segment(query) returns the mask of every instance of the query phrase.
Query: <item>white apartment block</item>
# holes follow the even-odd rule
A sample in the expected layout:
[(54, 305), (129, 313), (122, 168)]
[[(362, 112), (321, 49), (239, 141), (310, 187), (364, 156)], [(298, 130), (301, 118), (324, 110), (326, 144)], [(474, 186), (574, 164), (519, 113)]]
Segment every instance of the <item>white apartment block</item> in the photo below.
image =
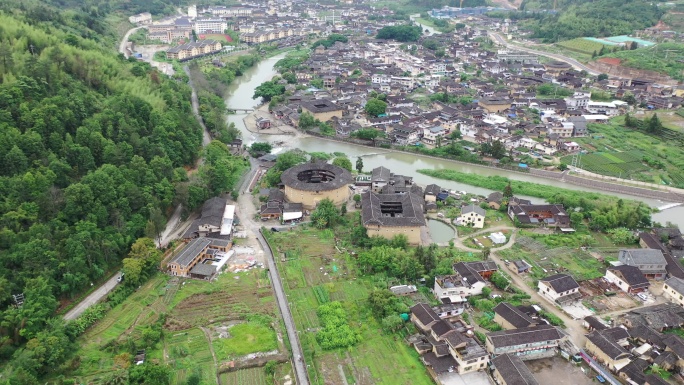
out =
[(201, 34), (209, 32), (219, 33), (223, 33), (228, 27), (227, 22), (222, 19), (218, 19), (208, 18), (206, 19), (197, 19), (194, 23), (194, 29), (197, 34)]

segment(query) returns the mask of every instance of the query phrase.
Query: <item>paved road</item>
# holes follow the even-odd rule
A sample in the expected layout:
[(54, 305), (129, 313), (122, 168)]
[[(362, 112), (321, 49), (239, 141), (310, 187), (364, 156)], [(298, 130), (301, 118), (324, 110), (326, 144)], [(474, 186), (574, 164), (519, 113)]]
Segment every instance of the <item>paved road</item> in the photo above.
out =
[(199, 103), (197, 93), (192, 80), (188, 66), (184, 66), (183, 68), (189, 79), (188, 85), (190, 86), (192, 91), (191, 96), (191, 101), (194, 114), (203, 129), (203, 146), (207, 146), (211, 142), (211, 138), (210, 134), (203, 121), (199, 113)]
[(126, 51), (126, 44), (128, 40), (130, 35), (142, 27), (134, 27), (126, 32), (119, 45), (119, 52), (123, 54), (125, 56), (124, 57), (128, 58), (129, 56)]
[(598, 76), (600, 72), (592, 69), (589, 67), (572, 58), (563, 55), (541, 51), (510, 43), (504, 37), (498, 33), (490, 31), (489, 34), (490, 38), (499, 44), (506, 46), (506, 47), (514, 50), (526, 52), (546, 57), (565, 62), (571, 65), (576, 69), (583, 70), (592, 75)]
[(117, 279), (120, 274), (116, 274), (104, 284), (97, 289), (88, 296), (72, 309), (63, 316), (63, 319), (68, 321), (73, 320), (77, 318), (89, 307), (97, 303), (101, 300), (111, 291), (118, 285)]
[(248, 190), (252, 180), (260, 165), (254, 159), (250, 159), (252, 167), (250, 171), (243, 180), (239, 190), (241, 193), (238, 198), (238, 205), (241, 211), (241, 220), (247, 231), (251, 231), (263, 250), (278, 305), (283, 318), (293, 354), (293, 364), (298, 385), (309, 385), (308, 376), (299, 339), (292, 315), (289, 306), (288, 300), (283, 288), (282, 283), (275, 261), (273, 253), (260, 231), (262, 224), (254, 221), (257, 210), (253, 202), (253, 199)]

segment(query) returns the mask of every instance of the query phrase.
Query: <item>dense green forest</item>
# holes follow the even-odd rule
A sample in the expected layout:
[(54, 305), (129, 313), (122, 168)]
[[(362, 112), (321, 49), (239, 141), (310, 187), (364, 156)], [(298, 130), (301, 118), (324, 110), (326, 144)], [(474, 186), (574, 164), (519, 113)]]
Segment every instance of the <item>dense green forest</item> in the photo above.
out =
[(581, 37), (598, 37), (631, 34), (635, 30), (641, 29), (655, 25), (664, 13), (656, 4), (642, 0), (600, 0), (592, 1), (584, 0), (578, 1), (558, 0), (557, 13), (532, 12), (539, 9), (552, 10), (554, 0), (532, 0), (523, 2), (520, 9), (528, 12), (512, 13), (505, 17), (522, 18), (528, 18), (524, 25), (533, 32), (532, 38), (540, 38), (547, 42), (554, 42)]
[[(168, 9), (161, 1), (144, 2), (137, 0), (125, 3), (98, 1), (76, 2), (81, 8), (62, 11), (49, 5), (62, 5), (58, 0), (38, 3), (0, 0), (0, 160), (4, 166), (0, 171), (0, 359), (5, 362), (3, 378), (13, 384), (34, 384), (61, 371), (72, 353), (71, 344), (82, 328), (64, 324), (55, 314), (60, 302), (73, 297), (121, 266), (135, 240), (147, 235), (153, 238), (159, 234), (167, 216), (178, 203), (191, 210), (210, 196), (231, 190), (246, 167), (242, 158), (232, 157), (218, 141), (207, 148), (207, 162), (190, 176), (185, 167), (195, 164), (200, 154), (202, 131), (192, 113), (189, 88), (184, 82), (170, 79), (144, 63), (126, 59), (114, 51), (115, 34), (102, 21), (107, 12), (123, 7), (131, 13), (159, 4), (161, 9)], [(25, 294), (23, 306), (14, 306), (12, 295)]]

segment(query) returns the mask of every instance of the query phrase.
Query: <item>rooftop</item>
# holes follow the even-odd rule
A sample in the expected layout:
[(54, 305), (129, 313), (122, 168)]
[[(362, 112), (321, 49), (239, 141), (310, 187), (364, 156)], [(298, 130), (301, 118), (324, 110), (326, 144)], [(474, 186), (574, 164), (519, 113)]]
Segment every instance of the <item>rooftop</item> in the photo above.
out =
[(503, 354), (492, 359), (492, 363), (501, 376), (508, 385), (540, 385), (534, 377), (531, 371), (527, 367), (518, 355)]
[(284, 184), (294, 189), (308, 191), (321, 191), (334, 190), (346, 185), (353, 183), (354, 180), (349, 171), (337, 166), (323, 162), (317, 162), (313, 163), (304, 163), (293, 167), (283, 172), (280, 178)]
[(372, 192), (362, 193), (362, 220), (364, 225), (393, 226), (399, 227), (404, 226), (410, 227), (417, 226), (425, 226), (426, 223), (422, 206), (422, 198), (412, 193), (402, 194), (377, 194)]
[(495, 348), (503, 348), (535, 343), (550, 341), (558, 341), (566, 336), (557, 328), (551, 325), (540, 325), (538, 326), (534, 326), (488, 333), (487, 338)]
[(168, 263), (175, 263), (183, 267), (187, 266), (207, 247), (211, 244), (211, 240), (207, 238), (196, 238), (189, 242), (178, 255), (177, 255)]

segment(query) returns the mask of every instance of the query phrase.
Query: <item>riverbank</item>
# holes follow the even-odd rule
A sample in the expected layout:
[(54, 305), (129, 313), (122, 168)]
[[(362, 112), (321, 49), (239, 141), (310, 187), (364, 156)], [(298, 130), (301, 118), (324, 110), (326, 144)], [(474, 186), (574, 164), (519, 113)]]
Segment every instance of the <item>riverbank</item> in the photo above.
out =
[[(500, 171), (507, 173), (525, 175), (530, 175), (544, 179), (564, 182), (576, 186), (584, 188), (590, 192), (598, 190), (610, 193), (617, 193), (631, 196), (662, 200), (669, 203), (684, 203), (684, 194), (680, 194), (669, 190), (652, 190), (628, 185), (611, 183), (607, 181), (601, 181), (567, 173), (556, 172), (537, 169), (531, 169), (527, 172), (518, 171), (480, 164), (472, 163), (451, 159), (388, 148), (385, 153), (397, 153), (408, 154), (421, 157), (471, 166), (475, 168), (482, 168)], [(367, 147), (377, 149), (383, 147), (377, 147), (370, 144), (365, 144), (353, 140), (309, 134), (299, 132), (300, 138), (311, 137), (325, 140), (345, 143), (351, 145)], [(473, 185), (467, 179), (458, 182), (466, 184)]]
[[(243, 122), (247, 130), (253, 134), (274, 135), (291, 135), (297, 137), (302, 137), (305, 135), (294, 127), (274, 118), (274, 116), (268, 111), (268, 104), (263, 104), (243, 118)], [(269, 128), (261, 129), (258, 128), (257, 121), (259, 118), (271, 120), (271, 125)]]

